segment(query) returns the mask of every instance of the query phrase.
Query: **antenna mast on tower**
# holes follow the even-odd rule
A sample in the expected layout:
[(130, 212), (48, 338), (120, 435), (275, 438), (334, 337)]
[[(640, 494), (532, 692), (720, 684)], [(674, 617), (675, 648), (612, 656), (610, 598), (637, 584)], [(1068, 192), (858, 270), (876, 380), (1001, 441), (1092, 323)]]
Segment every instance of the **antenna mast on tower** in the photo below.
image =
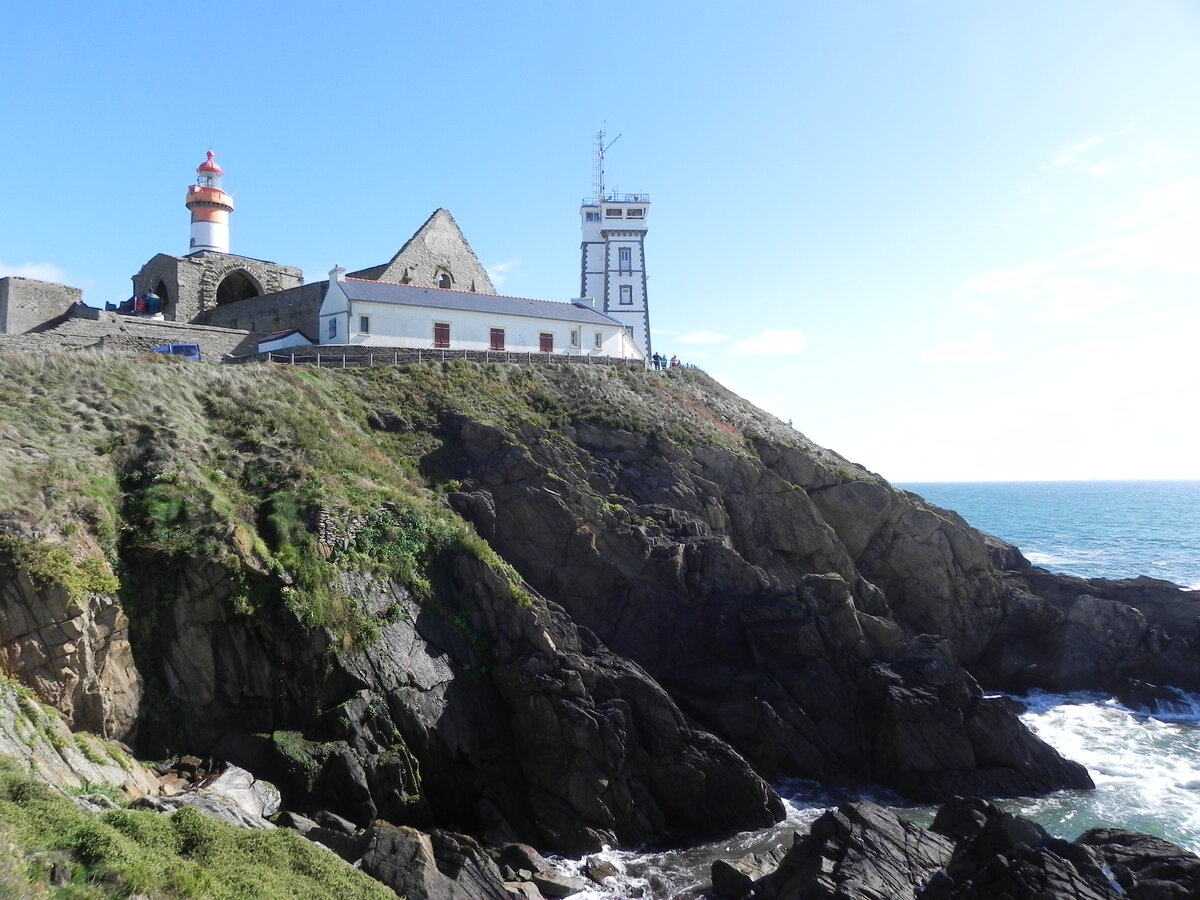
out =
[(618, 134), (611, 142), (605, 143), (606, 137), (605, 125), (595, 134), (595, 145), (593, 165), (593, 181), (594, 201), (598, 206), (605, 198), (604, 169), (604, 154), (622, 135)]

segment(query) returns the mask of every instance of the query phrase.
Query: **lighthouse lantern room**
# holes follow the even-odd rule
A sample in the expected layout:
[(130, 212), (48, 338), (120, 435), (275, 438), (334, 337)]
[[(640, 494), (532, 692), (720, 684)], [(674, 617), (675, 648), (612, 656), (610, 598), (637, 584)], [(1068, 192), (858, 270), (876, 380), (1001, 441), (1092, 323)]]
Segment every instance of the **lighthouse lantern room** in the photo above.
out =
[(222, 170), (215, 160), (214, 153), (210, 149), (205, 160), (197, 169), (197, 179), (194, 185), (189, 186), (185, 203), (191, 214), (191, 224), (189, 254), (205, 251), (229, 253), (229, 216), (234, 207), (232, 199), (221, 187)]

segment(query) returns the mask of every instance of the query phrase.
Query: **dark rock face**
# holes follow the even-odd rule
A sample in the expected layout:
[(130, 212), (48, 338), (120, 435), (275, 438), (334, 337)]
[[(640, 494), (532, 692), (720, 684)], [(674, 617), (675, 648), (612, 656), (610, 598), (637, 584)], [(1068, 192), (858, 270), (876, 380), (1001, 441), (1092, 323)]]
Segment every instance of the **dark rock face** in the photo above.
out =
[(923, 900), (1008, 896), (1016, 900), (1049, 900), (1053, 898), (1077, 898), (1081, 900), (1105, 900), (1119, 896), (1096, 855), (1083, 846), (1052, 837), (1034, 823), (1000, 811), (986, 801), (965, 800), (949, 803), (940, 810), (931, 830), (946, 834), (956, 840), (954, 854), (941, 876), (932, 880), (922, 895)]
[(984, 800), (960, 799), (944, 805), (928, 831), (870, 803), (848, 804), (819, 818), (807, 835), (799, 835), (775, 871), (756, 879), (729, 876), (729, 864), (713, 864), (713, 887), (719, 896), (733, 900), (894, 900), (899, 897), (914, 900), (1112, 900), (1123, 897), (1151, 900), (1194, 897), (1200, 884), (1200, 858), (1153, 836), (1097, 828), (1072, 842), (1054, 838), (1034, 823), (1003, 812)]
[(445, 832), (426, 834), (411, 828), (381, 825), (375, 829), (359, 865), (363, 871), (394, 890), (398, 895), (429, 900), (510, 900), (499, 869), (476, 842), (464, 836)]
[(955, 658), (990, 687), (1018, 692), (1034, 687), (1058, 691), (1081, 689), (1118, 690), (1131, 679), (1193, 690), (1200, 690), (1200, 593), (1147, 577), (1116, 581), (1055, 575), (1032, 566), (1014, 546), (969, 527), (958, 515), (897, 490), (859, 470), (857, 479), (834, 478), (812, 446), (788, 446), (760, 439), (754, 443), (764, 464), (804, 489), (845, 546), (860, 574), (883, 591), (893, 617), (914, 631), (940, 634), (951, 643)]
[(922, 884), (950, 860), (953, 844), (939, 836), (903, 820), (881, 807), (865, 803), (850, 805), (824, 815), (814, 823), (808, 835), (799, 837), (775, 872), (755, 883), (755, 896), (770, 900), (813, 898), (913, 900)]
[(1128, 895), (1136, 900), (1167, 900), (1171, 898), (1190, 898), (1200, 896), (1200, 858), (1168, 842), (1151, 836), (1115, 829), (1093, 829), (1081, 836), (1076, 842), (1093, 850), (1112, 871), (1114, 879)]
[[(955, 641), (920, 636), (888, 614), (893, 592), (911, 607), (923, 596), (929, 610), (914, 613), (978, 654), (1000, 614), (999, 593), (982, 540), (958, 521), (948, 524), (880, 483), (855, 483), (834, 503), (835, 484), (807, 493), (759, 462), (708, 446), (691, 450), (586, 426), (568, 434), (574, 442), (510, 438), (497, 428), (451, 421), (446, 439), (461, 442), (464, 480), (477, 487), (450, 499), (533, 584), (614, 650), (640, 663), (684, 709), (770, 776), (793, 775), (827, 782), (884, 784), (912, 797), (939, 799), (957, 793), (1017, 794), (1091, 785), (1086, 773), (1034, 738), (1004, 709), (987, 700), (954, 656)], [(887, 576), (896, 586), (885, 595), (861, 575), (853, 556), (878, 558), (884, 545), (892, 548)], [(935, 611), (951, 605), (951, 595), (975, 590), (979, 601), (950, 609), (961, 621), (934, 622)], [(586, 474), (587, 489), (565, 488), (554, 473), (568, 470)], [(803, 477), (800, 460), (781, 454), (775, 466), (792, 477)], [(932, 545), (932, 557), (909, 549)]]
[(981, 666), (989, 678), (1015, 691), (1037, 686), (1053, 690), (1097, 689), (1121, 692), (1133, 681), (1200, 691), (1200, 625), (1200, 591), (1184, 591), (1169, 583), (1146, 578), (1116, 581), (1054, 575), (1036, 568), (1021, 572), (998, 572), (1007, 592), (1009, 612), (1004, 629), (995, 635)]
[(135, 726), (142, 689), (130, 647), (127, 618), (116, 598), (94, 594), (80, 601), (59, 585), (37, 584), (27, 573), (20, 570), (0, 550), (0, 670), (33, 688), (44, 701), (59, 710), (73, 728), (95, 732), (105, 737), (128, 739)]
[[(446, 824), (501, 840), (525, 840), (575, 854), (597, 849), (604, 843), (647, 843), (670, 831), (706, 835), (767, 826), (782, 817), (782, 803), (772, 789), (728, 745), (689, 722), (663, 689), (634, 664), (612, 653), (550, 604), (520, 605), (500, 578), (480, 561), (462, 556), (446, 567), (439, 608), (421, 609), (393, 589), (364, 581), (352, 586), (370, 609), (381, 612), (403, 602), (412, 613), (382, 627), (379, 638), (364, 650), (324, 653), (283, 616), (272, 628), (234, 614), (221, 595), (236, 588), (216, 567), (180, 568), (172, 615), (153, 645), (175, 700), (200, 714), (176, 720), (177, 737), (193, 747), (220, 743), (227, 758), (269, 770), (293, 807), (331, 807), (364, 827), (376, 818), (426, 825)], [(272, 749), (263, 754), (227, 737), (231, 730), (277, 731)]]
[[(733, 827), (763, 827), (782, 817), (782, 802), (730, 747), (689, 723), (666, 693), (635, 665), (610, 652), (552, 606), (520, 607), (491, 571), (478, 562), (461, 560), (446, 588), (447, 609), (386, 627), (384, 638), (359, 658), (344, 658), (348, 670), (383, 691), (400, 733), (422, 765), (423, 786), (434, 809), (451, 807), (470, 830), (517, 837), (578, 854), (606, 844), (652, 842), (669, 828), (696, 834), (718, 834)], [(430, 690), (417, 691), (411, 673), (440, 669), (451, 678), (429, 680)], [(359, 724), (347, 730), (360, 736), (373, 732)], [(487, 649), (479, 647), (479, 635), (487, 635)]]

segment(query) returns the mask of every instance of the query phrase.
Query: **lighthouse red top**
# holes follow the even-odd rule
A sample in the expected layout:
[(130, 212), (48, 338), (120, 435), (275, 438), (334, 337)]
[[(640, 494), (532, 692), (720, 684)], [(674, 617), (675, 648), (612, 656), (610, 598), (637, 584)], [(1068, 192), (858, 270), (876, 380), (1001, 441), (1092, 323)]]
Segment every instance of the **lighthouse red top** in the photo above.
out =
[(197, 169), (198, 174), (204, 174), (220, 176), (224, 174), (220, 166), (216, 163), (213, 151), (208, 150), (206, 159)]

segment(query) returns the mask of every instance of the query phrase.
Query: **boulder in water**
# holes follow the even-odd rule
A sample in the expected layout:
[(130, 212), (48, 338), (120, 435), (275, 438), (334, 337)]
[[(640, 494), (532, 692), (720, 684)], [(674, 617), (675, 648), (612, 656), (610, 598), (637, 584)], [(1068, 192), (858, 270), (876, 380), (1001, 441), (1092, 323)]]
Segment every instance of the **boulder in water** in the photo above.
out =
[(753, 896), (762, 900), (797, 900), (817, 897), (844, 900), (863, 898), (889, 898), (893, 900), (916, 900), (919, 888), (951, 859), (953, 844), (944, 837), (924, 829), (875, 804), (863, 802), (846, 805), (825, 814), (814, 822), (808, 834), (798, 838), (775, 871), (755, 883)]
[(1101, 828), (1089, 830), (1076, 841), (1080, 844), (1092, 848), (1110, 869), (1116, 882), (1135, 900), (1167, 900), (1200, 897), (1200, 858), (1160, 838), (1122, 830)]
[(739, 864), (713, 864), (713, 886), (718, 896), (735, 900), (752, 897), (758, 900), (959, 900), (1179, 900), (1200, 896), (1200, 857), (1157, 837), (1110, 829), (1093, 829), (1073, 842), (1052, 836), (1032, 821), (1002, 811), (988, 800), (959, 798), (942, 806), (928, 831), (871, 803), (851, 803), (817, 818), (808, 835), (800, 836), (774, 872), (750, 881), (733, 875), (744, 871)]

